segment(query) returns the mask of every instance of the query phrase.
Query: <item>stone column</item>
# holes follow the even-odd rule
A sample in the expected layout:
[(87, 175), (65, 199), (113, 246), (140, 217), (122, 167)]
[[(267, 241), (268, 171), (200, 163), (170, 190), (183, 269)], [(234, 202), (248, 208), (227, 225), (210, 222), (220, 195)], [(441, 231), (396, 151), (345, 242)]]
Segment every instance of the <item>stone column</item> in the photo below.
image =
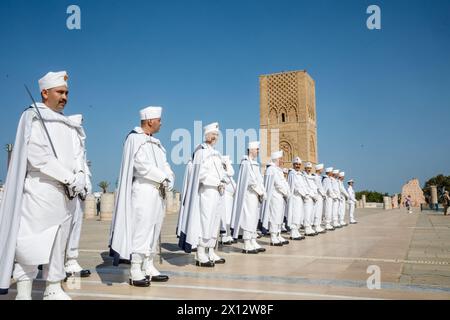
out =
[(384, 210), (388, 210), (392, 209), (391, 197), (387, 196), (384, 196), (383, 198), (384, 206)]
[(433, 208), (435, 208), (438, 203), (438, 199), (437, 186), (430, 186), (431, 192), (431, 203)]
[(398, 194), (395, 194), (392, 200), (393, 205), (393, 209), (397, 209), (398, 207)]
[(366, 206), (366, 195), (362, 195), (362, 200), (361, 198), (362, 202), (362, 208), (365, 208)]
[(113, 193), (103, 193), (100, 200), (100, 220), (103, 221), (111, 221), (113, 213), (114, 207), (115, 194)]
[(97, 207), (95, 195), (89, 194), (86, 198), (84, 205), (85, 205), (84, 212), (84, 218), (87, 219), (96, 219), (97, 217)]

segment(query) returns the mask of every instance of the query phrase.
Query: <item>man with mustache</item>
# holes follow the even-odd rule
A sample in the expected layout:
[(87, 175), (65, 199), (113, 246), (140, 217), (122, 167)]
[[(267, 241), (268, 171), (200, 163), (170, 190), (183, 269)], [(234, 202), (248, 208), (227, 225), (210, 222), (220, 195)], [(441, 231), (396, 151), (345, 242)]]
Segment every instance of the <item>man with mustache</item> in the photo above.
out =
[(32, 284), (38, 273), (38, 266), (43, 264), (43, 278), (47, 281), (43, 300), (71, 300), (61, 287), (61, 282), (66, 276), (64, 269), (64, 256), (70, 227), (71, 215), (69, 207), (70, 201), (86, 189), (86, 175), (83, 164), (84, 156), (84, 135), (79, 124), (73, 122), (63, 114), (68, 98), (68, 77), (65, 71), (48, 73), (38, 81), (43, 103), (36, 103), (36, 108), (30, 107), (21, 115), (5, 187), (5, 195), (0, 207), (0, 254), (0, 293), (7, 293), (14, 263), (13, 277), (17, 283), (17, 300), (31, 300)]

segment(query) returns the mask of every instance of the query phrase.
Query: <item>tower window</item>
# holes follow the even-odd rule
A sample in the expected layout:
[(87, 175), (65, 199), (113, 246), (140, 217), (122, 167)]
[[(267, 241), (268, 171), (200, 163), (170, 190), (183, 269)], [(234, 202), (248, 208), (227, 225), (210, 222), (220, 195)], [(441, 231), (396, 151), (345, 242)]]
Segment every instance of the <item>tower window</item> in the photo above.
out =
[(283, 123), (286, 122), (285, 114), (283, 112), (282, 114), (282, 121)]

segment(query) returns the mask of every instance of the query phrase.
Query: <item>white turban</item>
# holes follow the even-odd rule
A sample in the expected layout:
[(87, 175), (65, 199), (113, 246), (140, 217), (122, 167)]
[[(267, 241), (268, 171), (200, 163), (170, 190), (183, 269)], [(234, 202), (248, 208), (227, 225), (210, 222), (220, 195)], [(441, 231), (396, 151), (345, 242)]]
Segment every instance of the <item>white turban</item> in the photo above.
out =
[(43, 77), (38, 81), (40, 90), (41, 92), (44, 90), (53, 88), (61, 86), (65, 86), (68, 87), (67, 80), (68, 80), (68, 76), (66, 71), (61, 71), (59, 72), (49, 72)]
[(345, 172), (340, 172), (339, 175), (340, 177), (344, 177), (345, 176)]
[(274, 152), (271, 154), (271, 160), (275, 160), (283, 157), (283, 152), (281, 149), (280, 151)]
[(140, 116), (141, 120), (157, 119), (161, 118), (162, 111), (162, 107), (156, 106), (150, 106), (145, 108), (140, 111)]
[(212, 123), (204, 127), (204, 135), (205, 135), (209, 133), (219, 133), (219, 123), (215, 122), (216, 123)]
[(260, 147), (260, 142), (258, 141), (251, 141), (253, 142), (249, 142), (248, 147), (248, 149), (259, 149)]
[(293, 160), (293, 164), (302, 164), (302, 161), (300, 157), (295, 157)]
[(317, 164), (315, 167), (316, 170), (322, 170), (324, 168), (324, 164)]
[(334, 168), (333, 167), (330, 167), (326, 168), (325, 172), (326, 170), (326, 173), (334, 172), (333, 171)]
[(352, 179), (348, 181), (349, 185), (351, 183), (354, 183), (354, 180)]
[(305, 165), (305, 168), (312, 168), (313, 167), (311, 162), (307, 162)]
[(333, 174), (339, 174), (340, 171), (336, 169), (334, 171), (333, 169)]

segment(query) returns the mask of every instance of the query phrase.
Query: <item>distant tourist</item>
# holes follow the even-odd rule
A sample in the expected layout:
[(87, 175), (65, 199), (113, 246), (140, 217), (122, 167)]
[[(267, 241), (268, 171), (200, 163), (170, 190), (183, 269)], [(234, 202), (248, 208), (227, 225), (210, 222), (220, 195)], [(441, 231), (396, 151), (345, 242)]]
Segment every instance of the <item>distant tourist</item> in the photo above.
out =
[(413, 213), (411, 208), (412, 204), (412, 200), (410, 195), (408, 195), (405, 200), (405, 204), (404, 202), (406, 208), (407, 208), (408, 213)]
[(444, 211), (444, 215), (447, 215), (447, 211), (449, 206), (450, 206), (450, 196), (448, 191), (445, 191), (443, 196), (443, 200), (442, 204), (443, 202)]

